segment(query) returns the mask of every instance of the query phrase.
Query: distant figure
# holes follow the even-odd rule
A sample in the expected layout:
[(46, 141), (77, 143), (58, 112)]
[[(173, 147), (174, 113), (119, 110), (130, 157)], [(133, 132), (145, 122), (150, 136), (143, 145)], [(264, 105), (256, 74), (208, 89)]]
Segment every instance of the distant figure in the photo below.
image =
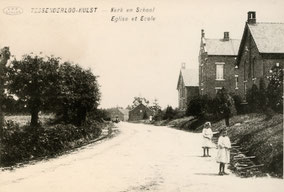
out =
[(228, 130), (225, 129), (221, 130), (221, 134), (218, 140), (218, 146), (217, 159), (216, 159), (219, 164), (220, 162), (219, 169), (219, 175), (228, 175), (225, 171), (225, 164), (228, 164), (230, 161), (230, 153), (231, 143), (229, 137), (227, 135), (227, 131)]
[(225, 102), (223, 111), (225, 120), (226, 127), (229, 127), (229, 120), (231, 112), (230, 109), (229, 105), (226, 103)]
[(211, 140), (213, 136), (213, 133), (211, 128), (211, 124), (210, 122), (206, 122), (204, 125), (202, 132), (203, 140), (203, 146), (202, 144), (203, 152), (203, 157), (210, 157), (209, 152), (209, 147), (210, 149), (213, 145), (213, 144)]

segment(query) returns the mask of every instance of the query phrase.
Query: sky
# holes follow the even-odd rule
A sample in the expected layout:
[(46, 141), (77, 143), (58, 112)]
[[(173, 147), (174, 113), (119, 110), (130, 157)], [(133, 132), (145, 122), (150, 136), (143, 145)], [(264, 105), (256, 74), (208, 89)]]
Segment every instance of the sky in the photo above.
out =
[[(155, 98), (162, 107), (169, 105), (177, 108), (178, 102), (178, 93), (176, 89), (179, 73), (182, 63), (186, 63), (186, 68), (192, 69), (192, 78), (198, 79), (198, 58), (201, 32), (204, 28), (206, 38), (222, 38), (224, 31), (230, 31), (230, 38), (241, 39), (247, 16), (247, 11), (256, 11), (257, 22), (284, 22), (284, 0), (250, 0), (213, 0), (204, 0), (200, 1), (188, 0), (133, 0), (129, 1), (123, 0), (43, 0), (39, 2), (34, 0), (21, 1), (17, 0), (0, 0), (0, 47), (9, 46), (11, 52), (17, 59), (21, 59), (22, 55), (31, 53), (35, 54), (52, 55), (62, 58), (62, 61), (70, 61), (92, 71), (97, 76), (102, 96), (99, 108), (106, 108), (118, 106), (125, 107), (132, 104), (134, 97), (139, 96), (144, 97), (152, 102)], [(67, 8), (67, 12), (69, 8), (77, 10), (76, 13), (51, 13), (52, 8)], [(128, 18), (127, 21), (114, 22), (111, 18)], [(89, 8), (89, 13), (78, 12), (80, 8)], [(149, 17), (151, 21), (140, 21), (141, 16)], [(17, 7), (17, 13), (11, 11), (11, 7)], [(47, 13), (42, 13), (43, 9), (39, 8), (49, 8)], [(144, 8), (151, 12), (140, 12)], [(122, 9), (122, 12), (112, 12), (112, 10), (118, 11)], [(137, 16), (137, 21), (131, 20)], [(126, 11), (133, 8), (133, 12)], [(138, 6), (139, 12), (135, 12)]]

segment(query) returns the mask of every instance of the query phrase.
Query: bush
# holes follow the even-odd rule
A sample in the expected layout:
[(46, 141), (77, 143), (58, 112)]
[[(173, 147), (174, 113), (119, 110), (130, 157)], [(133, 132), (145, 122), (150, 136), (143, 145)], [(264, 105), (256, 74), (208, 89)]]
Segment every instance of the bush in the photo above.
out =
[(206, 95), (202, 95), (204, 96), (198, 96), (192, 99), (189, 103), (187, 108), (186, 115), (191, 116), (199, 117), (200, 118), (209, 117), (209, 116), (214, 118), (212, 119), (219, 119), (220, 117), (220, 102), (218, 98), (216, 97), (213, 99)]
[(276, 66), (271, 69), (271, 76), (269, 77), (269, 81), (270, 80), (267, 88), (267, 92), (268, 104), (274, 111), (281, 113), (283, 113), (283, 70), (280, 66)]
[(237, 110), (237, 114), (239, 114), (243, 113), (243, 109), (241, 104), (242, 102), (242, 100), (240, 96), (238, 95), (234, 95), (233, 98), (236, 110)]
[(153, 119), (155, 121), (159, 121), (163, 120), (164, 114), (164, 112), (160, 109), (158, 110), (157, 111), (154, 116)]
[(95, 121), (89, 121), (85, 122), (82, 126), (78, 127), (70, 124), (59, 124), (45, 129), (41, 127), (34, 129), (29, 126), (21, 127), (17, 124), (11, 121), (6, 121), (3, 132), (3, 139), (1, 145), (2, 145), (0, 153), (1, 153), (0, 165), (9, 166), (19, 162), (25, 161), (39, 157), (52, 156), (65, 151), (81, 145), (89, 141), (98, 137), (101, 133), (101, 129), (102, 125)]
[(163, 116), (163, 120), (171, 120), (175, 118), (176, 118), (176, 117), (178, 113), (178, 111), (173, 109), (171, 106), (168, 106), (165, 111), (164, 115)]
[(194, 98), (189, 102), (189, 103), (187, 107), (186, 114), (186, 115), (191, 116), (195, 116), (200, 117), (204, 114), (205, 106), (206, 101), (201, 97), (199, 96)]

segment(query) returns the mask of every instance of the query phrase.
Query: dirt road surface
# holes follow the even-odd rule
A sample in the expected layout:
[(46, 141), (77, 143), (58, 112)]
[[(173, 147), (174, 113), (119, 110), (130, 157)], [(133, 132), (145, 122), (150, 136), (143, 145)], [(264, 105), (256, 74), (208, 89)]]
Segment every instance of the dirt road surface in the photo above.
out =
[(215, 160), (216, 152), (215, 148), (211, 150), (211, 157), (201, 157), (202, 153), (201, 142), (201, 134), (181, 131), (165, 127), (159, 127), (148, 125), (124, 123), (119, 123), (118, 126), (119, 133), (115, 137), (91, 144), (71, 153), (49, 160), (37, 162), (33, 165), (29, 165), (10, 171), (4, 171), (0, 172), (0, 192), (40, 192), (130, 192), (150, 191), (167, 192), (183, 192), (196, 191), (209, 192), (213, 191), (220, 192), (240, 192), (245, 191), (254, 192), (276, 192), (283, 191), (284, 187), (284, 181), (281, 179), (276, 179), (267, 177), (263, 178), (250, 178), (248, 179), (240, 178), (231, 173), (227, 176), (218, 176), (218, 165)]

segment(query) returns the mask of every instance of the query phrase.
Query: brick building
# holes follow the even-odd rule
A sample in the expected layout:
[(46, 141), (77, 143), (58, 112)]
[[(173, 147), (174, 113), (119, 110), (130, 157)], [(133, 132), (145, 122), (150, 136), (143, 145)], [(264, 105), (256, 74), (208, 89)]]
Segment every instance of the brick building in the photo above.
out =
[(240, 40), (236, 39), (231, 39), (228, 32), (224, 32), (224, 37), (220, 39), (213, 39), (205, 38), (204, 29), (201, 32), (201, 41), (199, 55), (199, 93), (202, 95), (208, 94), (210, 97), (214, 97), (217, 91), (223, 87), (227, 89), (228, 92), (235, 92), (235, 73), (234, 69), (240, 43)]
[(186, 110), (187, 104), (192, 98), (199, 95), (198, 81), (197, 78), (195, 78), (194, 70), (192, 69), (186, 69), (185, 64), (182, 64), (178, 80), (177, 88), (178, 92), (178, 108), (181, 110)]
[(248, 12), (248, 18), (244, 30), (239, 50), (237, 59), (235, 72), (237, 93), (245, 100), (247, 90), (251, 88), (254, 83), (259, 87), (259, 80), (263, 77), (266, 87), (268, 83), (267, 76), (269, 75), (270, 71), (273, 66), (279, 66), (283, 68), (284, 62), (284, 23), (272, 23), (256, 22), (256, 12)]
[(153, 111), (149, 109), (149, 108), (142, 104), (140, 104), (134, 108), (133, 109), (129, 111), (129, 121), (136, 121), (145, 119), (149, 119), (151, 115), (152, 116), (154, 115)]

